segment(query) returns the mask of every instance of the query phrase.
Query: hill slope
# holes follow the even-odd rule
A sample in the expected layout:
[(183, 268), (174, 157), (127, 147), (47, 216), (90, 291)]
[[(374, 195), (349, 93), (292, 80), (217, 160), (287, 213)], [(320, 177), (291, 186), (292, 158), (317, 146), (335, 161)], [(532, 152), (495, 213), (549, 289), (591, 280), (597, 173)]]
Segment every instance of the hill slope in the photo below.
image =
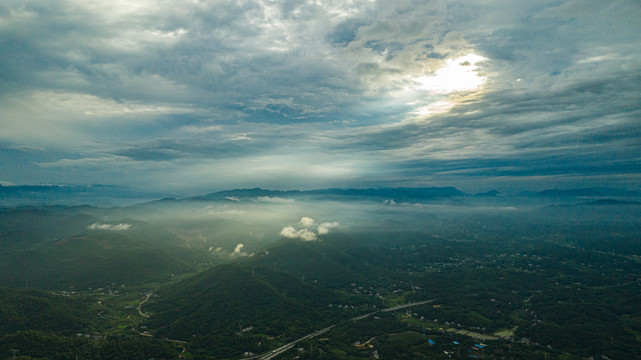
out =
[(148, 281), (157, 276), (166, 276), (173, 272), (180, 272), (187, 269), (187, 265), (164, 251), (141, 241), (134, 241), (120, 234), (96, 232), (91, 234), (78, 235), (42, 244), (31, 249), (14, 253), (6, 257), (0, 265), (0, 285), (6, 286), (21, 287), (27, 283), (31, 287), (47, 289), (65, 289), (71, 286), (82, 288), (91, 287), (99, 287), (113, 283), (138, 283)]
[(20, 290), (0, 288), (0, 298), (2, 302), (0, 309), (0, 336), (18, 331), (29, 330), (49, 331), (67, 335), (74, 335), (89, 326), (88, 304), (82, 301), (60, 296), (56, 296), (34, 290)]
[(212, 334), (232, 336), (243, 327), (253, 327), (255, 332), (274, 335), (287, 334), (289, 329), (306, 330), (323, 322), (324, 312), (328, 304), (336, 299), (331, 294), (306, 284), (291, 275), (274, 271), (268, 268), (234, 264), (227, 264), (218, 266), (182, 282), (161, 290), (157, 299), (153, 300), (147, 309), (153, 314), (148, 323), (149, 327), (166, 336), (181, 339), (191, 339), (193, 335), (199, 336)]

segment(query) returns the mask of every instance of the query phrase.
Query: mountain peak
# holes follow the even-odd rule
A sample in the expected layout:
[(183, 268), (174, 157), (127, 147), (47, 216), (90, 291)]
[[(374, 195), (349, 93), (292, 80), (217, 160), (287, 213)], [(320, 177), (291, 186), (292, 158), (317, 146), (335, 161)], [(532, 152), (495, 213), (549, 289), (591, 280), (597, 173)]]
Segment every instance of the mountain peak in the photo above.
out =
[(494, 197), (502, 195), (503, 194), (494, 189), (486, 192), (480, 193), (475, 194), (475, 196), (480, 197)]

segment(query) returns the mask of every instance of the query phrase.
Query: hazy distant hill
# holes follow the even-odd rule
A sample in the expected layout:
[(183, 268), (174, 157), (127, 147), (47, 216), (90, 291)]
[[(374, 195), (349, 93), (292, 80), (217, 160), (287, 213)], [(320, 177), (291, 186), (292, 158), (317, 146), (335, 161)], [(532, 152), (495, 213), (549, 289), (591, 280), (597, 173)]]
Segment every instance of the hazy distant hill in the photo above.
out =
[(377, 198), (402, 200), (409, 199), (421, 199), (446, 198), (460, 196), (468, 195), (453, 187), (404, 188), (403, 186), (396, 188), (381, 188), (359, 189), (350, 188), (344, 189), (333, 188), (301, 191), (297, 190), (267, 190), (259, 188), (227, 190), (190, 198), (192, 200), (219, 200), (232, 198), (241, 199), (248, 199), (262, 197), (280, 197), (289, 198), (302, 197), (325, 198), (343, 198), (347, 199), (352, 198)]
[(555, 189), (551, 189), (538, 192), (524, 192), (520, 195), (552, 198), (575, 197), (641, 197), (641, 193), (639, 192), (619, 189), (605, 188), (579, 188), (577, 189), (567, 189), (563, 190)]
[(641, 202), (617, 200), (608, 198), (569, 204), (565, 203), (548, 205), (535, 210), (534, 212), (538, 214), (558, 217), (559, 221), (566, 220), (589, 219), (598, 220), (601, 222), (614, 222), (635, 219), (639, 219), (641, 213), (637, 211), (632, 211), (630, 209), (641, 208)]
[(499, 201), (503, 204), (521, 204), (535, 198), (540, 205), (557, 200), (571, 200), (575, 198), (591, 198), (595, 199), (604, 198), (641, 198), (641, 192), (620, 189), (602, 188), (585, 188), (561, 190), (557, 189), (550, 189), (537, 192), (525, 191), (515, 195), (504, 194), (496, 190), (492, 190), (471, 195), (461, 191), (454, 187), (428, 187), (420, 188), (397, 187), (395, 188), (380, 188), (358, 189), (350, 188), (340, 189), (334, 188), (310, 190), (268, 190), (260, 188), (227, 190), (183, 199), (167, 199), (163, 200), (175, 203), (198, 201), (222, 201), (226, 202), (249, 201), (255, 201), (262, 198), (273, 198), (319, 200), (352, 201), (356, 200), (393, 201), (397, 203), (446, 202), (464, 205), (472, 201)]
[(226, 190), (190, 198), (188, 199), (197, 200), (217, 200), (229, 198), (241, 198), (243, 199), (261, 197), (289, 197), (297, 195), (301, 193), (300, 191), (290, 190), (286, 191), (274, 190), (267, 190), (260, 188), (254, 188), (250, 189), (240, 189)]
[(36, 185), (4, 186), (0, 185), (0, 206), (11, 207), (22, 205), (39, 205), (50, 204), (81, 205), (88, 204), (106, 206), (111, 206), (135, 203), (142, 201), (161, 197), (161, 195), (155, 193), (118, 186), (106, 185), (72, 186), (50, 185)]
[(87, 214), (79, 213), (77, 208), (57, 207), (25, 207), (16, 209), (5, 209), (0, 212), (0, 249), (15, 248), (25, 248), (37, 243), (48, 241), (77, 234), (86, 232), (89, 225), (97, 221), (97, 219)]
[(140, 204), (149, 201), (145, 206), (153, 206), (160, 203), (177, 205), (183, 203), (207, 201), (232, 202), (249, 200), (254, 201), (261, 198), (273, 198), (346, 201), (355, 200), (393, 200), (397, 202), (428, 202), (471, 197), (479, 200), (483, 199), (500, 198), (506, 201), (517, 198), (536, 198), (542, 201), (558, 199), (569, 199), (578, 197), (601, 198), (641, 198), (641, 192), (622, 189), (604, 188), (550, 189), (540, 191), (524, 191), (516, 195), (501, 194), (497, 189), (472, 195), (463, 192), (452, 186), (438, 187), (405, 187), (357, 188), (333, 188), (309, 190), (269, 190), (260, 188), (224, 190), (207, 194), (182, 198), (169, 197), (165, 194), (152, 193), (123, 187), (103, 185), (83, 186), (52, 186), (0, 186), (0, 206), (11, 207), (28, 204), (32, 205), (53, 204), (81, 205), (86, 204), (105, 206)]
[(641, 202), (631, 201), (623, 201), (611, 199), (600, 199), (598, 200), (576, 204), (579, 206), (616, 206), (637, 205), (641, 205)]
[(495, 190), (491, 190), (489, 191), (475, 194), (476, 197), (496, 197), (502, 195), (499, 191)]

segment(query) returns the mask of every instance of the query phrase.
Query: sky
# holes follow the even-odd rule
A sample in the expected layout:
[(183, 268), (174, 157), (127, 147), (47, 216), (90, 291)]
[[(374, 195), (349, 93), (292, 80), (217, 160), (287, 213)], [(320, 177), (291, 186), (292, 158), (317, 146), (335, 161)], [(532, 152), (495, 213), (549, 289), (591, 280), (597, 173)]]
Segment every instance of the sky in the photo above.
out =
[(566, 1), (460, 0), (411, 1), (329, 0), (236, 0), (232, 1), (118, 0), (5, 0), (0, 3), (0, 185), (47, 184), (74, 185), (106, 184), (182, 194), (258, 186), (271, 189), (307, 189), (333, 187), (455, 186), (464, 191), (597, 187), (640, 189), (641, 176), (641, 2), (634, 0), (570, 0)]

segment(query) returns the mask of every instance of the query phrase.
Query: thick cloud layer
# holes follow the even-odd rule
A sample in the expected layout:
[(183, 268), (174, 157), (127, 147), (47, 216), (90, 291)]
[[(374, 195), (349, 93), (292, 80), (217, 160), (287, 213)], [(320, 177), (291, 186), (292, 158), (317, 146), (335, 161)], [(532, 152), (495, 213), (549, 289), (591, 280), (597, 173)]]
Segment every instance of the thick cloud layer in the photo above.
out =
[(569, 0), (552, 2), (530, 1), (346, 1), (153, 1), (9, 0), (0, 5), (0, 90), (0, 184), (80, 184), (107, 183), (186, 193), (245, 186), (280, 188), (452, 185), (465, 189), (593, 186), (638, 187), (640, 183), (641, 47), (640, 3), (626, 0), (602, 1)]

